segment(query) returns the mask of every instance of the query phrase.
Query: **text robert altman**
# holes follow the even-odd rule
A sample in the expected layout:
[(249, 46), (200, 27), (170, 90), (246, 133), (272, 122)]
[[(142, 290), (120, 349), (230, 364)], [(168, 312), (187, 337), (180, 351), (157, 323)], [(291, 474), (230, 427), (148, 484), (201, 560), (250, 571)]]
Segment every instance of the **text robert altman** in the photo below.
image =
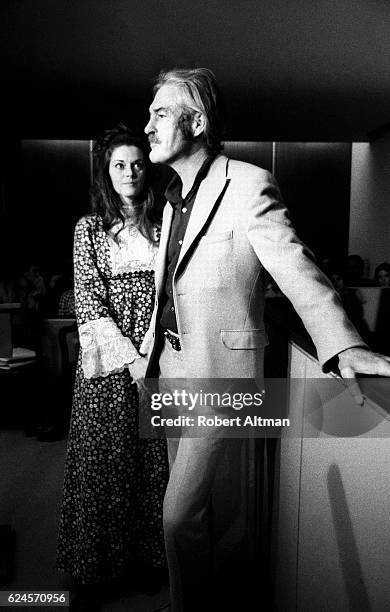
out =
[(165, 426), (166, 427), (192, 427), (196, 426), (211, 427), (290, 427), (290, 419), (286, 418), (281, 419), (267, 418), (256, 416), (247, 416), (244, 418), (239, 416), (231, 417), (221, 417), (217, 415), (208, 416), (200, 415), (193, 417), (181, 415), (173, 418), (168, 418), (157, 415), (152, 415), (151, 420), (152, 426), (157, 427)]

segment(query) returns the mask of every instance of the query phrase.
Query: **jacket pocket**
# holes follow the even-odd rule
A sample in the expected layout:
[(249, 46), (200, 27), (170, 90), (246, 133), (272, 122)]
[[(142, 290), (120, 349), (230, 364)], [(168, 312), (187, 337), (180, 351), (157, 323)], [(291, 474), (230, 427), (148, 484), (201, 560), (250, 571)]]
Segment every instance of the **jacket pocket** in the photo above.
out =
[(220, 333), (222, 342), (225, 347), (232, 350), (251, 349), (256, 349), (265, 347), (268, 343), (267, 335), (264, 329), (234, 330), (225, 330), (221, 329)]
[(230, 231), (220, 232), (211, 232), (207, 233), (201, 238), (200, 243), (201, 244), (206, 244), (220, 242), (227, 240), (232, 239), (233, 235), (233, 230), (228, 230)]

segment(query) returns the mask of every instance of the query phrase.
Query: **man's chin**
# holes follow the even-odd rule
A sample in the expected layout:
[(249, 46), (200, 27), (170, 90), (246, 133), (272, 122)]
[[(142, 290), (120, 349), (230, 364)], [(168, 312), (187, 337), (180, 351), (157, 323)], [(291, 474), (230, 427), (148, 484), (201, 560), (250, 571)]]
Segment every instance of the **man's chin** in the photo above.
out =
[(149, 158), (152, 163), (160, 163), (161, 161), (161, 157), (156, 150), (152, 148), (149, 154)]

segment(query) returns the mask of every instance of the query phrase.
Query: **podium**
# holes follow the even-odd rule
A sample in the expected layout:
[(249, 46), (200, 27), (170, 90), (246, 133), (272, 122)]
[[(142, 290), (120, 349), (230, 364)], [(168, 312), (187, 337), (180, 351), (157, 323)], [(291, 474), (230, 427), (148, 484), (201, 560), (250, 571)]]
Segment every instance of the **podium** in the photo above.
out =
[(290, 343), (289, 372), (291, 387), (288, 406), (291, 417), (295, 419), (295, 432), (285, 432), (280, 441), (280, 469), (275, 500), (278, 514), (274, 518), (273, 544), (276, 610), (306, 612), (314, 610), (331, 610), (337, 612), (347, 610), (367, 610), (381, 612), (389, 607), (390, 595), (390, 541), (388, 537), (390, 485), (389, 473), (390, 455), (390, 408), (389, 379), (360, 379), (365, 401), (363, 406), (356, 406), (342, 380), (330, 380), (332, 393), (324, 393), (330, 376), (322, 372), (318, 362), (295, 343)]

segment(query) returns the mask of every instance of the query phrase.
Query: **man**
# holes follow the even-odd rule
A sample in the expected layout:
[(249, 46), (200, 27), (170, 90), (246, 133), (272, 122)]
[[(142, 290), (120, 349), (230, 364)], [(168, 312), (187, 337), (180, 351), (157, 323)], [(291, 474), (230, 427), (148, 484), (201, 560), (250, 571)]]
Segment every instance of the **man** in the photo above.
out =
[[(252, 165), (228, 159), (221, 154), (219, 100), (214, 76), (207, 68), (160, 73), (154, 90), (155, 96), (150, 108), (150, 119), (145, 129), (151, 145), (150, 161), (169, 165), (177, 173), (167, 190), (168, 202), (164, 210), (160, 247), (156, 268), (156, 305), (151, 326), (140, 352), (148, 355), (148, 376), (158, 368), (161, 378), (257, 378), (263, 367), (263, 350), (266, 343), (263, 320), (264, 281), (267, 270), (294, 306), (312, 337), (323, 369), (331, 369), (332, 361), (336, 360), (342, 376), (353, 379), (357, 371), (390, 376), (390, 359), (369, 352), (344, 312), (337, 296), (324, 276), (313, 262), (311, 254), (296, 236), (274, 179), (268, 172)], [(208, 515), (208, 506), (216, 469), (223, 445), (220, 439), (205, 436), (201, 439), (187, 437), (167, 442), (171, 471), (164, 504), (164, 524), (171, 591), (171, 610), (175, 612), (207, 608), (205, 585), (211, 572)], [(136, 378), (145, 371), (147, 360), (141, 357), (132, 373)], [(356, 382), (351, 388), (358, 402), (363, 403)]]

